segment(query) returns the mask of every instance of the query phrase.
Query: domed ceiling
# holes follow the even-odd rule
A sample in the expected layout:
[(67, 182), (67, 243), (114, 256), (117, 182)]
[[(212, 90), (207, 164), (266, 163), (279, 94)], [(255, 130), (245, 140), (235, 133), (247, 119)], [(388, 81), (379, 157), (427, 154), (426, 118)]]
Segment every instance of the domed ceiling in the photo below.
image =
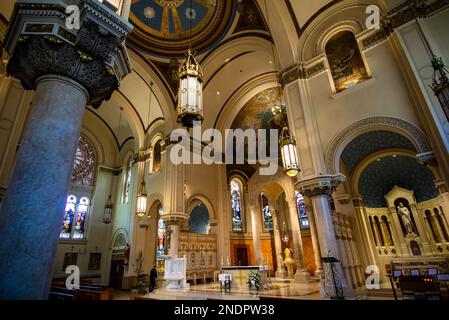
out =
[(218, 43), (230, 28), (237, 9), (237, 1), (231, 0), (132, 0), (130, 19), (135, 28), (131, 37), (130, 42), (148, 53), (165, 58), (183, 57), (190, 44), (194, 50), (200, 52), (209, 49)]

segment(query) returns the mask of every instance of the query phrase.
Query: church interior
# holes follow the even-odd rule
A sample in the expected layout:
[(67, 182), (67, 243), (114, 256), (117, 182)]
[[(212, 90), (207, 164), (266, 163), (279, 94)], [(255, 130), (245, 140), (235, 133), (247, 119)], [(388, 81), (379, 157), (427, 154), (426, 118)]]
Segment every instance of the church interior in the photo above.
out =
[[(443, 0), (4, 0), (0, 1), (0, 35), (2, 55), (0, 77), (0, 299), (79, 300), (256, 299), (416, 299), (426, 297), (449, 299), (449, 110), (449, 1)], [(178, 143), (185, 133), (189, 152), (182, 162), (172, 160), (185, 150)], [(224, 151), (221, 144), (228, 132), (248, 134), (234, 138)], [(252, 146), (251, 133), (260, 141), (264, 138), (268, 145)], [(275, 166), (274, 172), (263, 174), (269, 163)]]

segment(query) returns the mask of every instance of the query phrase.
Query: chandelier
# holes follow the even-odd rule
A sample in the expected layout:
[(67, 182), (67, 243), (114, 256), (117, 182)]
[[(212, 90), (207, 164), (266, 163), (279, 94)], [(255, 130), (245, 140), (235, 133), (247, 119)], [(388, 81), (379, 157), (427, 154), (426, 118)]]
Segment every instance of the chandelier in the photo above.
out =
[(187, 53), (187, 59), (179, 66), (178, 75), (179, 83), (178, 106), (178, 123), (182, 123), (183, 127), (192, 128), (195, 124), (195, 122), (202, 122), (203, 118), (203, 99), (202, 90), (203, 74), (200, 66), (193, 55), (190, 48)]

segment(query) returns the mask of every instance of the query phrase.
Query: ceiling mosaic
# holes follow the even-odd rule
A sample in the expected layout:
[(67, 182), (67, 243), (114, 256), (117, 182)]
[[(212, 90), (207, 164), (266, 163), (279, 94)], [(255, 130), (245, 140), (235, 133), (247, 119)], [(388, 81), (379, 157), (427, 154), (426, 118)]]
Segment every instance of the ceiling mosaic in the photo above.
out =
[(150, 53), (164, 57), (183, 57), (190, 44), (197, 51), (203, 51), (209, 49), (218, 43), (230, 28), (237, 9), (237, 1), (231, 0), (132, 0), (130, 20), (135, 28), (130, 40), (134, 44)]
[(439, 196), (433, 182), (435, 178), (430, 170), (413, 158), (405, 156), (389, 156), (373, 162), (364, 170), (359, 179), (359, 193), (363, 196), (366, 207), (375, 208), (386, 207), (387, 205), (384, 196), (390, 192), (396, 185), (409, 190), (413, 190), (416, 200), (420, 202), (432, 199)]

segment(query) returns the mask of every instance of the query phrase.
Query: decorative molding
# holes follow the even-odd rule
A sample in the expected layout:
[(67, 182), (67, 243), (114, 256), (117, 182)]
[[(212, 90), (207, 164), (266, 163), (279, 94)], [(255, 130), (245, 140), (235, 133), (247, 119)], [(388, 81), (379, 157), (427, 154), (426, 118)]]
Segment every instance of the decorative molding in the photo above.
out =
[[(415, 0), (409, 0), (411, 1), (406, 1), (397, 7), (385, 13), (382, 18), (381, 27), (377, 32), (371, 33), (367, 36), (361, 39), (361, 43), (363, 46), (363, 51), (374, 46), (387, 39), (398, 28), (416, 18), (423, 18), (431, 16), (449, 5), (449, 0), (439, 0), (427, 5), (426, 4), (419, 6), (415, 3)], [(300, 66), (307, 64), (303, 60), (286, 68), (280, 72), (279, 77), (282, 85), (285, 86), (299, 79), (308, 79), (326, 69), (325, 63), (315, 65), (306, 69)], [(301, 34), (303, 33), (309, 23), (309, 20), (299, 32)], [(318, 12), (321, 13), (323, 9), (327, 9), (329, 7), (324, 7)], [(333, 1), (329, 5), (335, 4)]]

